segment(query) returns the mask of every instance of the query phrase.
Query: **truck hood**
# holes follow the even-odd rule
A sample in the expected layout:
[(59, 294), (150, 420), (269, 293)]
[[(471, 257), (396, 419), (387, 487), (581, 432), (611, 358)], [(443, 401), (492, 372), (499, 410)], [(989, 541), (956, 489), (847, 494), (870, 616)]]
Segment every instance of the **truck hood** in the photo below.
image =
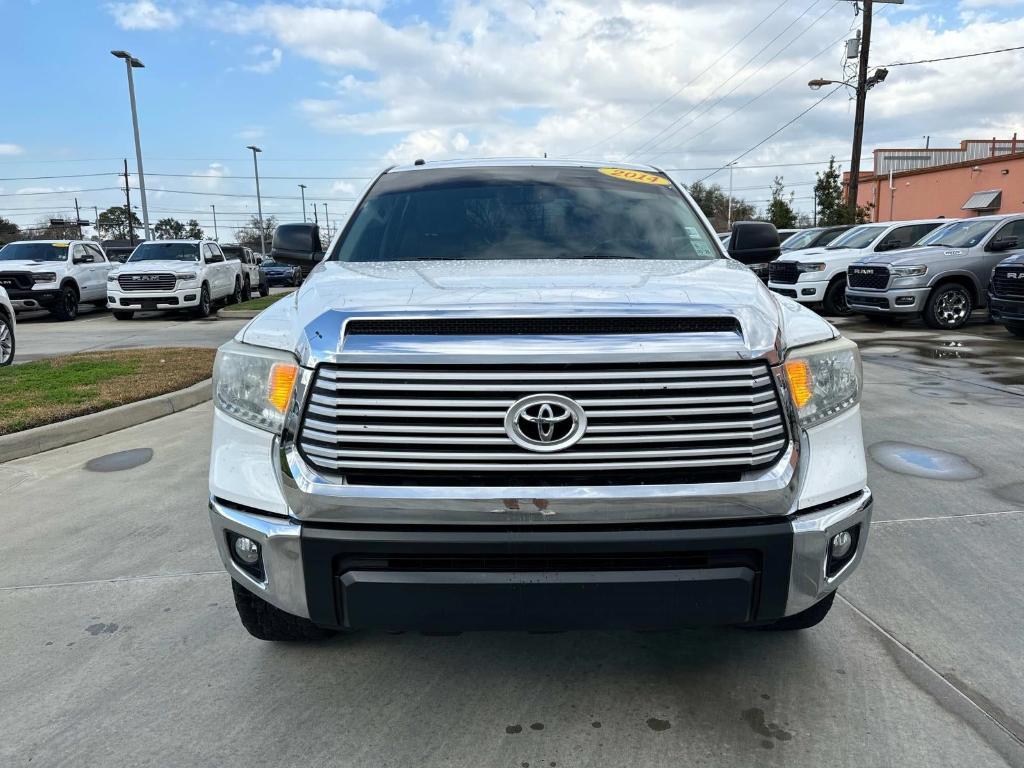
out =
[(202, 266), (199, 262), (193, 261), (167, 260), (154, 260), (134, 263), (128, 262), (117, 267), (117, 274), (164, 272), (181, 272), (189, 270), (197, 270)]
[(736, 317), (742, 325), (746, 349), (772, 348), (780, 331), (788, 346), (833, 338), (837, 334), (830, 324), (796, 303), (773, 295), (749, 269), (733, 260), (685, 261), (637, 260), (538, 260), (527, 260), (364, 263), (325, 262), (319, 265), (294, 295), (277, 302), (241, 330), (236, 339), (247, 343), (302, 353), (307, 344), (338, 344), (337, 351), (342, 352), (341, 323), (349, 317), (498, 316), (611, 316), (645, 314)]
[(857, 264), (865, 264), (887, 266), (901, 265), (932, 264), (947, 260), (955, 260), (964, 257), (969, 249), (952, 248), (944, 246), (927, 246), (901, 249), (879, 253), (872, 253), (858, 260)]
[(827, 262), (831, 260), (846, 259), (859, 256), (864, 250), (855, 248), (831, 249), (824, 247), (815, 247), (784, 253), (777, 261), (798, 262), (806, 263), (815, 262)]
[(1024, 254), (1016, 254), (1005, 259), (998, 263), (997, 266), (1011, 266), (1024, 265)]
[(5, 260), (0, 262), (0, 271), (16, 271), (41, 272), (57, 272), (66, 271), (67, 267), (67, 261), (43, 261), (21, 260)]

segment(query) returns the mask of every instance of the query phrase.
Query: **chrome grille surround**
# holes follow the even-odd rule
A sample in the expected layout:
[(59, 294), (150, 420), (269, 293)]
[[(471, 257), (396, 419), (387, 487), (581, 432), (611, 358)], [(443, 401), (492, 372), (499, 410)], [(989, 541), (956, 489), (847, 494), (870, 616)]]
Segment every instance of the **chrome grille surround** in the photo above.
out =
[(176, 275), (169, 273), (130, 273), (119, 275), (117, 279), (118, 284), (122, 291), (128, 292), (137, 291), (168, 291), (174, 289), (176, 282)]
[[(771, 372), (765, 362), (740, 361), (719, 363), (511, 366), (448, 365), (438, 366), (319, 366), (314, 377), (297, 442), (305, 461), (322, 472), (344, 476), (372, 471), (394, 474), (430, 472), (452, 473), (452, 484), (502, 484), (502, 474), (513, 473), (543, 484), (558, 481), (559, 474), (630, 470), (641, 483), (651, 470), (735, 470), (739, 472), (775, 463), (788, 443), (788, 434)], [(547, 392), (572, 398), (584, 409), (588, 424), (585, 436), (575, 445), (555, 453), (537, 453), (522, 449), (509, 438), (503, 425), (507, 411), (520, 397)]]
[(890, 277), (889, 267), (853, 264), (847, 270), (848, 287), (877, 290), (883, 290), (888, 288)]

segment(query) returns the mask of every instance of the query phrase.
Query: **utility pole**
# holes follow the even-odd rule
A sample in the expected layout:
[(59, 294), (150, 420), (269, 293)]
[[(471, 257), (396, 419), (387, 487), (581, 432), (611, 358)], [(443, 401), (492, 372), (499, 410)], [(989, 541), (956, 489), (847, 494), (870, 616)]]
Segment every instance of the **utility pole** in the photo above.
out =
[(76, 197), (74, 199), (76, 214), (76, 223), (78, 234), (78, 240), (83, 238), (81, 223), (81, 218), (80, 214), (79, 205)]
[(857, 78), (855, 116), (848, 196), (848, 209), (851, 222), (856, 220), (858, 201), (860, 161), (862, 147), (868, 71), (873, 9), (873, 0), (863, 0), (861, 42)]
[(926, 150), (930, 148), (930, 135), (926, 135), (928, 136), (924, 136), (926, 142), (925, 147)]
[(213, 222), (215, 233), (214, 240), (219, 242), (219, 239), (217, 227), (217, 223), (215, 205), (211, 204), (211, 208), (213, 213)]
[(124, 178), (126, 201), (125, 209), (130, 245), (134, 247), (134, 228), (132, 222), (132, 213), (130, 199), (129, 180), (127, 160), (125, 157), (124, 162)]
[(735, 161), (729, 163), (729, 186), (728, 201), (727, 224), (727, 230), (731, 230), (731, 222), (733, 202), (733, 172), (735, 164)]
[(327, 232), (328, 239), (329, 241), (331, 237), (329, 220), (327, 204), (323, 203), (325, 214), (325, 228)]
[(299, 184), (298, 187), (300, 188), (302, 199), (302, 207), (303, 223), (306, 223), (306, 211), (304, 195), (306, 187), (306, 184)]
[(812, 226), (817, 227), (817, 190), (814, 190), (812, 194), (813, 196), (813, 207), (812, 209), (813, 213)]
[(260, 148), (254, 145), (250, 145), (246, 147), (253, 151), (254, 169), (258, 208), (258, 217), (260, 232), (261, 255), (264, 260), (266, 259), (266, 248), (264, 226), (262, 212), (258, 170), (257, 153), (263, 152)]
[(317, 227), (318, 225), (318, 221), (317, 206), (315, 202), (313, 203), (314, 223)]
[(93, 205), (94, 211), (94, 215), (93, 226), (97, 236), (102, 237), (99, 232), (98, 225), (98, 207)]

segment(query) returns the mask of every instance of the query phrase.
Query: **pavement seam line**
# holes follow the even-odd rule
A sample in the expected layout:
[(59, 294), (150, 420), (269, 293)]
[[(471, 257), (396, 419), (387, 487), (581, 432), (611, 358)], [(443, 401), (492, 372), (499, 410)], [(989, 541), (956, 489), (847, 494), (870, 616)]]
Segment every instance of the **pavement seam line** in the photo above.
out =
[(119, 577), (69, 582), (35, 584), (0, 587), (0, 592), (8, 592), (24, 590), (93, 585), (97, 584), (129, 582), (153, 580), (184, 578), (197, 576), (218, 575), (227, 574), (223, 569), (214, 571), (190, 572), (170, 574), (161, 574), (137, 576)]
[(954, 520), (969, 518), (985, 517), (1018, 514), (1024, 514), (1024, 510), (1009, 510), (980, 513), (971, 513), (959, 515), (937, 516), (928, 517), (908, 518), (888, 520), (872, 520), (872, 526), (901, 523)]
[(1017, 744), (1024, 746), (1024, 741), (1004, 724), (1000, 720), (952, 682), (919, 654), (900, 640), (847, 598), (837, 592), (837, 596), (876, 631), (919, 663), (947, 687), (994, 724)]

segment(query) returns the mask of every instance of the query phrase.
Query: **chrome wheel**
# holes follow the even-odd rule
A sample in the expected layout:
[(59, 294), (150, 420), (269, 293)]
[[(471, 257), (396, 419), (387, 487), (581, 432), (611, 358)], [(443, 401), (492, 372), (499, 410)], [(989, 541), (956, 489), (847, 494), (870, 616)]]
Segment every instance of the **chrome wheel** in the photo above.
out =
[(940, 323), (949, 327), (955, 327), (963, 324), (969, 316), (972, 310), (970, 298), (966, 291), (961, 288), (947, 290), (937, 298), (935, 309), (935, 314)]
[(9, 323), (4, 317), (0, 317), (0, 366), (4, 366), (9, 365), (13, 361), (15, 345), (14, 336)]

